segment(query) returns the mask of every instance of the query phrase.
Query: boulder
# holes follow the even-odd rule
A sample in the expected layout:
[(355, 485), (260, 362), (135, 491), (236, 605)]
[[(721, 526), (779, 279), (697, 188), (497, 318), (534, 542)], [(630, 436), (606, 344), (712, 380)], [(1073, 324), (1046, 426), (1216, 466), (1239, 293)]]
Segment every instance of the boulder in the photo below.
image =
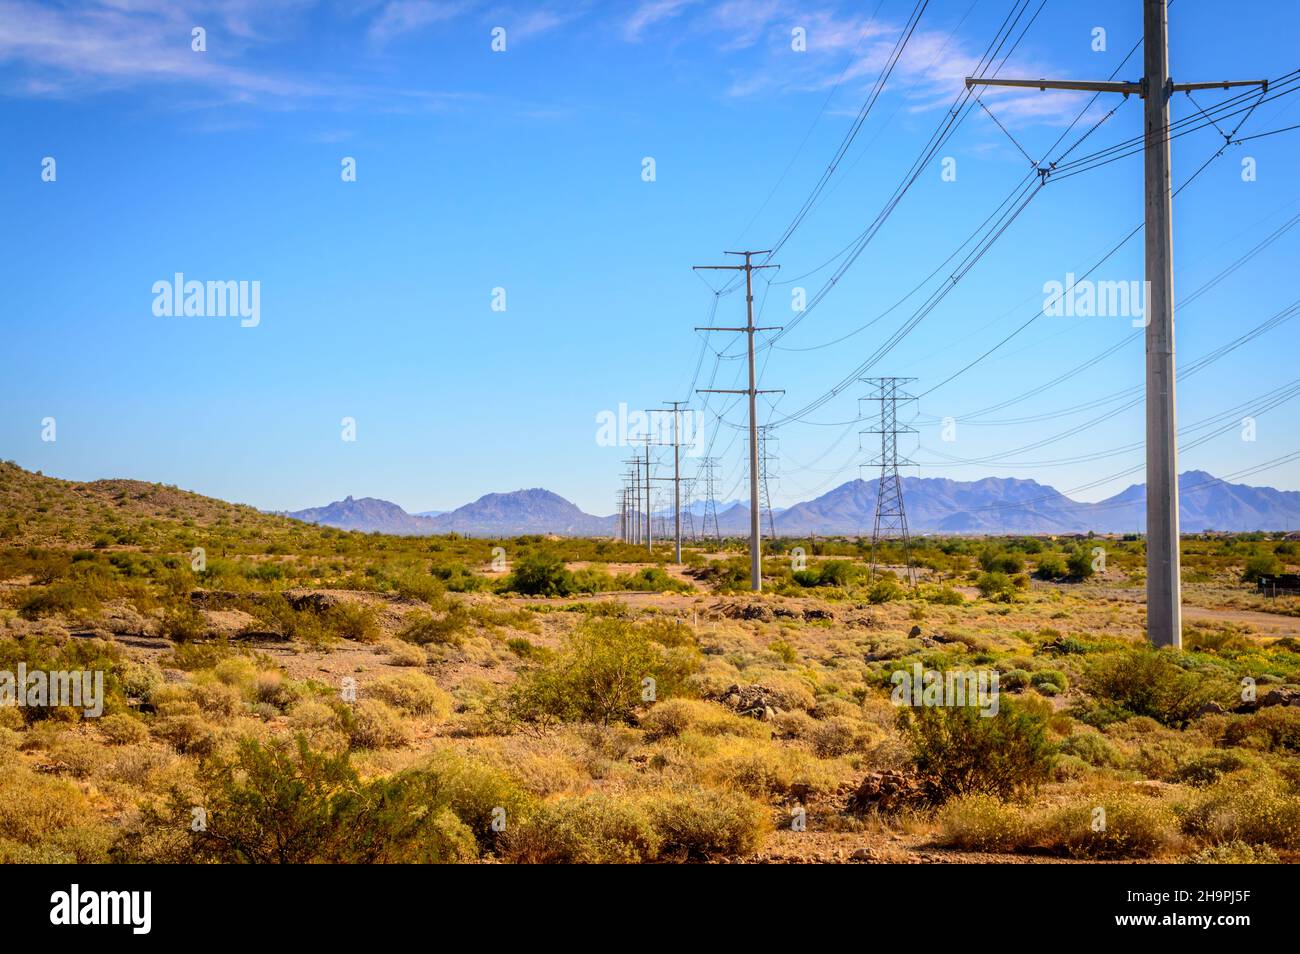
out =
[(919, 807), (927, 801), (923, 780), (916, 773), (893, 771), (869, 772), (849, 799), (848, 810), (859, 813), (878, 812), (884, 814), (891, 814), (908, 808)]

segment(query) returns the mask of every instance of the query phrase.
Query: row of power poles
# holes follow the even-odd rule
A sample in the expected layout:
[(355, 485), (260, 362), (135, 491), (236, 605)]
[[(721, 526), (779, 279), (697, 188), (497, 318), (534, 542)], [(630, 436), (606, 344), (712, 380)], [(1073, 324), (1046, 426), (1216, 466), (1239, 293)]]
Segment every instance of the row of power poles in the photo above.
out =
[[(1154, 645), (1181, 648), (1181, 604), (1175, 383), (1172, 214), (1169, 99), (1174, 92), (1245, 86), (1268, 87), (1265, 80), (1173, 83), (1168, 71), (1168, 0), (1143, 0), (1144, 72), (1141, 80), (1128, 82), (1094, 82), (966, 77), (966, 87), (992, 86), (1116, 93), (1141, 96), (1144, 101), (1145, 274), (1148, 283), (1146, 345), (1147, 607), (1148, 638)], [(745, 394), (748, 400), (751, 588), (761, 591), (760, 441), (756, 410), (757, 389), (754, 350), (754, 333), (773, 329), (754, 325), (752, 272), (777, 266), (753, 263), (753, 257), (770, 251), (727, 252), (744, 258), (743, 264), (695, 266), (700, 269), (744, 271), (747, 321), (744, 327), (695, 329), (745, 333), (747, 342), (748, 388), (733, 390), (710, 389), (699, 392)], [(905, 528), (896, 464), (886, 472), (885, 462), (896, 462), (897, 421), (882, 418), (882, 471), (873, 544), (895, 516)], [(899, 379), (873, 379), (883, 414), (897, 405)], [(649, 444), (645, 459), (646, 541), (650, 545)], [(680, 461), (675, 447), (676, 498), (680, 502)], [(680, 506), (677, 510), (677, 557), (680, 561)], [(672, 413), (679, 415), (681, 402), (672, 402)], [(627, 497), (624, 493), (625, 533), (627, 529)], [(886, 503), (883, 515), (880, 506), (885, 497), (897, 502)]]

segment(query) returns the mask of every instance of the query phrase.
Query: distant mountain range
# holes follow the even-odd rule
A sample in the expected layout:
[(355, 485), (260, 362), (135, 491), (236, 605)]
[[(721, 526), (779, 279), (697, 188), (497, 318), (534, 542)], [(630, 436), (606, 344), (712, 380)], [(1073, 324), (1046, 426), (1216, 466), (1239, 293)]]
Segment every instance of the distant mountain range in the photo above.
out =
[(285, 513), (295, 519), (342, 529), (408, 535), (428, 535), (457, 533), (468, 536), (512, 536), (524, 534), (547, 533), (568, 536), (600, 536), (612, 534), (616, 528), (616, 518), (591, 516), (564, 498), (548, 490), (536, 488), (508, 493), (491, 493), (452, 511), (409, 514), (396, 504), (374, 498), (347, 498), (321, 507)]
[[(994, 478), (964, 482), (941, 478), (904, 477), (903, 490), (909, 528), (913, 534), (1039, 534), (1099, 532), (1140, 532), (1145, 527), (1145, 487), (1137, 484), (1108, 499), (1094, 503), (1073, 501), (1053, 488), (1028, 479)], [(352, 530), (410, 535), (457, 533), (469, 536), (511, 536), (536, 532), (570, 536), (608, 536), (618, 532), (618, 518), (589, 515), (564, 498), (543, 488), (487, 495), (448, 513), (410, 514), (391, 502), (370, 498), (349, 497), (326, 506), (288, 513), (294, 519)], [(1181, 519), (1184, 532), (1300, 529), (1300, 492), (1227, 483), (1201, 471), (1190, 471), (1180, 477)], [(774, 512), (775, 531), (782, 535), (852, 535), (870, 532), (874, 521), (876, 482), (853, 479), (817, 498)], [(748, 533), (749, 511), (745, 504), (734, 502), (718, 506), (719, 526), (725, 535)], [(703, 505), (696, 500), (692, 507), (699, 528)]]

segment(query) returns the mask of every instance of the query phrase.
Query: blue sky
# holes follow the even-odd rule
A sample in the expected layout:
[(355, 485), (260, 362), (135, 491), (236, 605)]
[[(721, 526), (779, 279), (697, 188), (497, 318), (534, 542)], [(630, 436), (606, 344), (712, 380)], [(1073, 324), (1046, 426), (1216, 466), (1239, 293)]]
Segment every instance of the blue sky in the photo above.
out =
[[(843, 140), (915, 7), (912, 0), (836, 4), (765, 0), (537, 4), (112, 1), (73, 4), (0, 1), (0, 177), (6, 301), (0, 368), (0, 456), (66, 479), (133, 476), (275, 510), (315, 506), (350, 494), (389, 498), (412, 511), (451, 508), (487, 492), (545, 485), (592, 512), (609, 513), (628, 451), (596, 441), (600, 412), (691, 398), (690, 387), (736, 388), (742, 369), (733, 335), (697, 336), (724, 278), (689, 266), (724, 262), (724, 249), (770, 247), (792, 219)], [(1095, 500), (1142, 479), (1140, 474), (1086, 486), (1142, 462), (1141, 450), (1107, 454), (1143, 438), (1141, 405), (1033, 450), (1017, 450), (1088, 422), (1116, 404), (1033, 422), (1020, 420), (1085, 404), (1143, 381), (1141, 337), (1069, 380), (973, 424), (966, 416), (1049, 381), (1132, 334), (1129, 318), (1042, 318), (950, 383), (938, 385), (1038, 311), (1045, 283), (1082, 272), (1141, 220), (1141, 155), (1049, 183), (945, 299), (868, 372), (915, 377), (917, 435), (902, 442), (923, 476), (1032, 478)], [(936, 268), (1027, 173), (1022, 149), (1038, 160), (1087, 104), (1084, 94), (997, 91), (984, 99), (1007, 133), (978, 108), (966, 119), (825, 299), (760, 356), (761, 387), (786, 390), (761, 401), (762, 419), (782, 422), (771, 445), (776, 503), (805, 499), (858, 475), (859, 385), (798, 418), (788, 418), (834, 387), (909, 318), (928, 290), (856, 335), (828, 345), (877, 316)], [(1012, 0), (930, 0), (887, 85), (820, 198), (755, 287), (764, 325), (791, 324), (793, 288), (814, 294), (835, 267), (819, 269), (878, 215), (1013, 6)], [(1175, 201), (1175, 292), (1182, 299), (1300, 212), (1300, 131), (1228, 146)], [(1170, 9), (1171, 70), (1176, 81), (1278, 77), (1296, 68), (1297, 8), (1178, 0)], [(1106, 79), (1140, 38), (1139, 3), (1046, 0), (1001, 75)], [(1296, 227), (1177, 314), (1180, 365), (1209, 353), (1295, 301)], [(1300, 324), (1283, 323), (1180, 384), (1179, 420), (1190, 426), (1295, 380)], [(1234, 429), (1183, 454), (1181, 466), (1227, 475), (1300, 449), (1300, 416), (1289, 403), (1257, 416), (1253, 442)], [(180, 272), (190, 279), (260, 282), (260, 319), (155, 316), (153, 285)], [(701, 418), (720, 465), (719, 495), (732, 496), (743, 476), (742, 408), (714, 396)], [(1105, 97), (1091, 107), (1066, 144), (1117, 107), (1071, 158), (1141, 134), (1141, 100)], [(1212, 126), (1173, 141), (1176, 186), (1224, 145)], [(1297, 95), (1262, 103), (1240, 128), (1240, 137), (1300, 122)], [(1141, 280), (1140, 234), (1093, 277)], [(1209, 90), (1173, 101), (1175, 121), (1232, 95)], [(1300, 464), (1246, 479), (1300, 490)], [(742, 296), (719, 297), (715, 324), (743, 324)], [(341, 180), (343, 158), (356, 159), (356, 182)], [(206, 52), (192, 50), (192, 28), (206, 30)], [(342, 419), (356, 420), (356, 441), (342, 440)], [(1140, 49), (1118, 78), (1138, 78)], [(41, 440), (46, 417), (55, 418), (57, 441)], [(505, 28), (505, 51), (492, 50), (493, 28)], [(505, 289), (506, 311), (492, 310), (494, 288)], [(56, 180), (42, 181), (44, 158), (55, 159)], [(807, 50), (791, 49), (794, 28), (804, 30)], [(1106, 50), (1093, 51), (1095, 27), (1106, 30)], [(955, 159), (956, 179), (944, 181), (942, 159)]]

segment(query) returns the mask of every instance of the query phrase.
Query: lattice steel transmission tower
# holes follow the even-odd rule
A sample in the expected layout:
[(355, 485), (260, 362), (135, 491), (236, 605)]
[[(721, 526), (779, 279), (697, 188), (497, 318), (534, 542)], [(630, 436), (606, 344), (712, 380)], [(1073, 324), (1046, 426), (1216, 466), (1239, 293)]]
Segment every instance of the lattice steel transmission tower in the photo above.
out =
[(716, 492), (716, 477), (717, 459), (712, 457), (703, 457), (699, 460), (697, 477), (703, 484), (704, 492), (701, 537), (705, 539), (709, 537), (711, 528), (714, 539), (720, 543), (721, 535), (718, 522)]
[(682, 488), (682, 507), (681, 511), (682, 529), (682, 535), (693, 542), (697, 540), (693, 509), (693, 493), (695, 480), (691, 478), (683, 479)]
[[(773, 468), (772, 464), (777, 461), (777, 456), (769, 453), (769, 437), (770, 425), (759, 425), (758, 430), (759, 496), (761, 520), (765, 521), (769, 539), (775, 541), (774, 517), (771, 502), (769, 481)], [(775, 442), (778, 438), (772, 437), (771, 440)]]
[(915, 587), (915, 574), (910, 557), (910, 544), (899, 468), (915, 463), (898, 455), (898, 438), (900, 434), (918, 433), (912, 426), (897, 423), (897, 404), (917, 400), (913, 396), (899, 389), (917, 379), (896, 377), (876, 377), (861, 379), (876, 390), (862, 399), (879, 401), (879, 426), (859, 433), (880, 435), (880, 453), (878, 458), (862, 466), (880, 467), (871, 548), (870, 577), (874, 579), (877, 563), (877, 553), (882, 540), (901, 539), (909, 584)]

